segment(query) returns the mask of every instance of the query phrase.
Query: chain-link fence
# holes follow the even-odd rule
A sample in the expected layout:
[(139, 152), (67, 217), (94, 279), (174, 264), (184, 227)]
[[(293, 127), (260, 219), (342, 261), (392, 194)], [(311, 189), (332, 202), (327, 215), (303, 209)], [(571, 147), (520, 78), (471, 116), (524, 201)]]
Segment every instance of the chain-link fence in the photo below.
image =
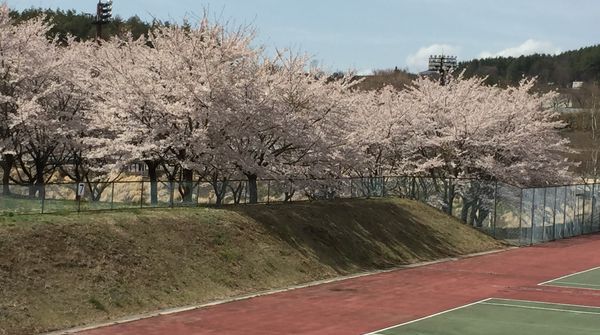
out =
[[(600, 194), (600, 184), (587, 184), (532, 188), (521, 188), (500, 182), (469, 179), (456, 179), (410, 176), (387, 176), (322, 180), (260, 180), (256, 182), (256, 203), (288, 202), (394, 196), (418, 200), (447, 213), (490, 235), (517, 245), (527, 245), (600, 231), (600, 210), (595, 202)], [(144, 181), (131, 181), (72, 183), (50, 183), (43, 185), (3, 185), (0, 195), (0, 215), (73, 212), (120, 209), (174, 207), (210, 205), (245, 204), (250, 203), (249, 182), (244, 180), (206, 182), (202, 181), (188, 182), (162, 181)]]
[(520, 245), (534, 244), (586, 234), (600, 232), (600, 219), (596, 202), (600, 191), (600, 184), (583, 184), (521, 189), (510, 185), (498, 183), (496, 191), (494, 217), (492, 230), (495, 237)]

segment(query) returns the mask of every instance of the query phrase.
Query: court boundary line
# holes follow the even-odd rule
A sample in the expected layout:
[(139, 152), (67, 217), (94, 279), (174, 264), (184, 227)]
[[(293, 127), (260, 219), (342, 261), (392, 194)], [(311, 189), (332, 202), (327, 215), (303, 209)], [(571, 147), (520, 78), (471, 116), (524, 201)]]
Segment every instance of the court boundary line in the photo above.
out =
[[(552, 305), (557, 305), (595, 309), (600, 309), (600, 306), (579, 305), (575, 304), (556, 303), (544, 301), (538, 301), (518, 299), (498, 298), (491, 297), (461, 306), (436, 313), (431, 315), (406, 322), (391, 326), (371, 332), (362, 335), (381, 335), (380, 332), (404, 326), (448, 313), (469, 307), (480, 304), (484, 304), (491, 300), (510, 301), (517, 302), (532, 303)], [(590, 314), (597, 315), (597, 313), (593, 313), (582, 311), (556, 310), (544, 308), (546, 310), (561, 312), (576, 312), (580, 314)], [(497, 305), (518, 308), (526, 308), (529, 306), (504, 305), (487, 303), (487, 305)], [(541, 308), (529, 307), (532, 309), (543, 309)]]
[[(600, 290), (600, 284), (589, 284), (573, 282), (564, 282), (561, 281), (557, 282), (553, 282), (553, 285), (546, 285), (549, 286), (555, 286), (568, 287), (579, 288), (575, 285), (587, 286), (591, 288), (591, 289), (596, 288), (598, 289), (596, 290)], [(564, 284), (562, 285), (556, 285), (558, 284)]]
[[(597, 270), (600, 270), (600, 266), (598, 267), (597, 267), (581, 271), (573, 273), (556, 278), (537, 284), (539, 286), (546, 285), (555, 281), (560, 281), (558, 280), (564, 279), (569, 277), (578, 275)], [(551, 286), (553, 285), (549, 285), (547, 286)]]
[(539, 301), (520, 299), (500, 298), (490, 298), (496, 300), (511, 301), (515, 301), (531, 303), (537, 303), (548, 304), (559, 305), (575, 307), (592, 308), (600, 308), (600, 306), (599, 306), (582, 305), (578, 304), (558, 303), (545, 301)]
[(450, 309), (446, 310), (433, 314), (413, 320), (399, 324), (391, 326), (371, 332), (362, 335), (378, 335), (378, 333), (395, 328), (400, 327), (421, 321), (438, 316), (458, 310), (472, 306), (494, 299), (495, 298), (488, 298), (480, 300), (467, 304), (463, 305)]
[[(563, 313), (569, 313), (589, 315), (600, 315), (600, 307), (596, 307), (590, 306), (585, 308), (592, 309), (597, 309), (599, 312), (582, 311), (572, 310), (567, 309), (549, 308), (543, 307), (529, 306), (513, 304), (508, 304), (488, 302), (481, 302), (480, 305), (497, 306), (504, 307), (517, 308), (537, 310), (546, 311), (558, 312)], [(560, 306), (562, 304), (548, 303), (539, 303), (541, 304), (552, 305), (556, 305)], [(575, 307), (574, 305), (570, 307)], [(584, 308), (583, 306), (579, 308)]]

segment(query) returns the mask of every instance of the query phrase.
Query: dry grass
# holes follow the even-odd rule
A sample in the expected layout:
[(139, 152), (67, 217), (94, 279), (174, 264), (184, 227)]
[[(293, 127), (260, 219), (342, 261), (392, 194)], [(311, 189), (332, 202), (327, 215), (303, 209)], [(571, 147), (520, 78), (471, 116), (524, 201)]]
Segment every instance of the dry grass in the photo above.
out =
[(69, 327), (163, 308), (199, 303), (272, 288), (278, 288), (365, 270), (380, 269), (408, 263), (499, 248), (501, 244), (425, 205), (401, 199), (385, 199), (229, 207), (225, 209), (174, 209), (61, 215), (0, 217), (0, 334), (27, 334)]

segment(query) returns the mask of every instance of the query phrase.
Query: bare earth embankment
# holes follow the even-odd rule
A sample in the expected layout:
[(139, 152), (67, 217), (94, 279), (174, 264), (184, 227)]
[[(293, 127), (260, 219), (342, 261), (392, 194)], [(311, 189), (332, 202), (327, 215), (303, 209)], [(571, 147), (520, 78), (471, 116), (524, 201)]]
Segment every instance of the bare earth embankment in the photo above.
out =
[(202, 303), (224, 298), (370, 270), (383, 269), (405, 264), (501, 248), (502, 244), (423, 204), (402, 199), (379, 199), (228, 207), (221, 209), (201, 208), (89, 213), (62, 215), (0, 216), (0, 334), (29, 334), (81, 325), (171, 307)]

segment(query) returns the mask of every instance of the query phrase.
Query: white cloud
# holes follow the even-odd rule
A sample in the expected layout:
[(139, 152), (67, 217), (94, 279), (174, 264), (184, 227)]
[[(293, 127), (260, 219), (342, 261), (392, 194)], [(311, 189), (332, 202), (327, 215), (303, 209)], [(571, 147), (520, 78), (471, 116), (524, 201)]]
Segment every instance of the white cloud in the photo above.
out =
[(362, 69), (357, 71), (357, 75), (362, 76), (371, 75), (373, 74), (373, 70), (371, 69)]
[(479, 54), (479, 58), (506, 57), (518, 57), (522, 55), (529, 55), (537, 53), (553, 54), (557, 54), (561, 52), (561, 50), (553, 45), (551, 42), (534, 40), (535, 39), (529, 39), (524, 42), (518, 46), (505, 49), (494, 53), (487, 51), (485, 51)]
[(411, 72), (417, 72), (426, 71), (428, 67), (429, 56), (434, 55), (442, 54), (449, 55), (456, 55), (460, 48), (446, 44), (434, 44), (432, 45), (420, 48), (416, 53), (411, 54), (407, 57), (406, 62), (407, 66)]

